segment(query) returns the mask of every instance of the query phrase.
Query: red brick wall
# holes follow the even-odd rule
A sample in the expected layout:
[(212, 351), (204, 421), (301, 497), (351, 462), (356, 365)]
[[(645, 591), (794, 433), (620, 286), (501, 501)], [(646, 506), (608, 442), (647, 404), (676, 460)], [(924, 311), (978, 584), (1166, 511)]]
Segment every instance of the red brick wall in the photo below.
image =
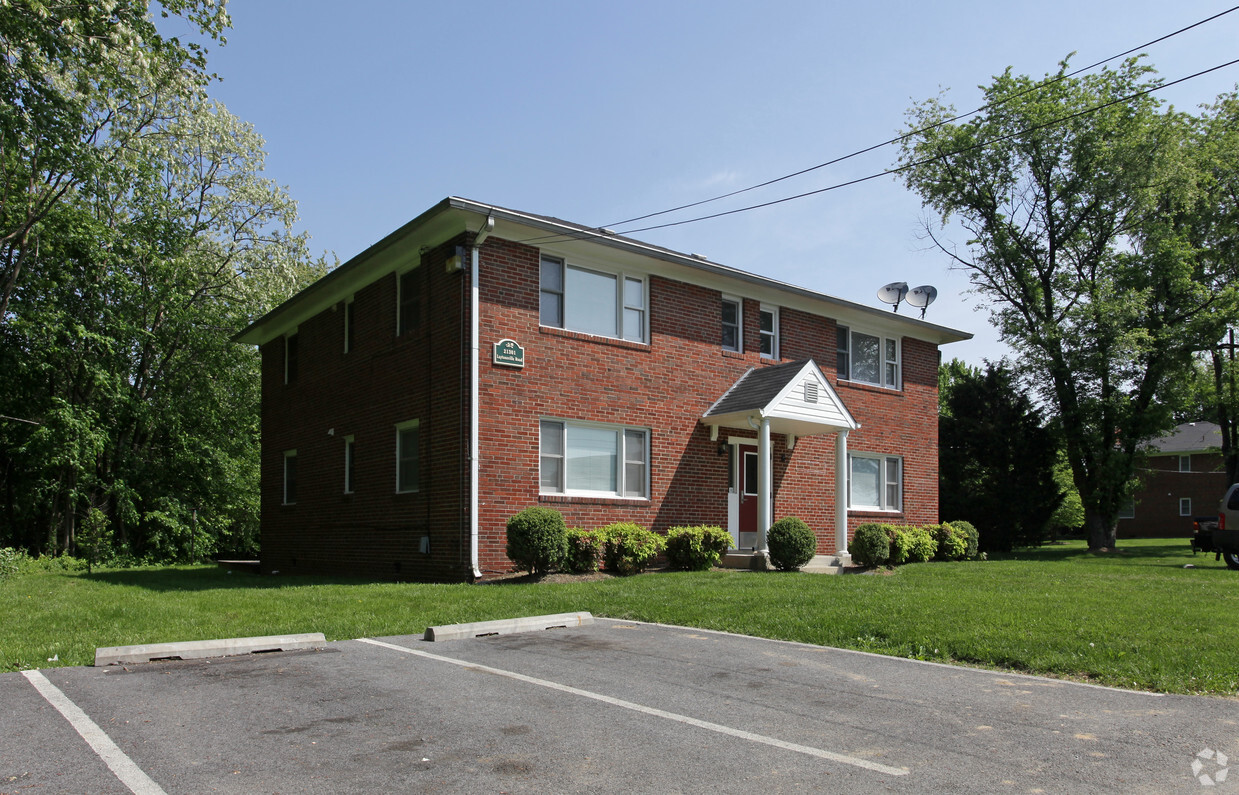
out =
[[(649, 279), (651, 336), (648, 346), (539, 327), (539, 250), (492, 238), (483, 249), (481, 336), (481, 565), (484, 572), (507, 571), (511, 566), (504, 552), (506, 519), (526, 506), (541, 504), (561, 510), (570, 526), (594, 527), (616, 521), (633, 521), (659, 531), (678, 524), (727, 524), (727, 455), (720, 456), (699, 418), (750, 367), (769, 363), (759, 358), (758, 301), (744, 300), (744, 354), (723, 351), (720, 346), (720, 292), (658, 277)], [(841, 397), (864, 427), (849, 435), (850, 450), (905, 456), (905, 513), (879, 513), (881, 520), (922, 524), (937, 521), (937, 350), (932, 344), (903, 340), (904, 390), (897, 391), (840, 384)], [(651, 429), (651, 494), (648, 500), (539, 496), (539, 418), (593, 421)], [(820, 552), (834, 552), (835, 436), (801, 437), (789, 455), (782, 435), (774, 434), (775, 519), (792, 514), (805, 519), (818, 534)], [(836, 331), (832, 320), (784, 308), (779, 311), (782, 362), (813, 357), (835, 383)], [(513, 338), (525, 348), (525, 367), (521, 370), (491, 364), (491, 347), (500, 338)], [(751, 430), (720, 429), (720, 437), (756, 437)], [(875, 517), (855, 512), (849, 519), (850, 527)]]
[[(350, 573), (392, 579), (464, 579), (469, 565), (467, 518), (461, 499), (468, 484), (464, 455), (468, 416), (463, 398), (467, 384), (466, 274), (445, 272), (446, 246), (422, 256), (422, 320), (417, 328), (397, 338), (396, 276), (390, 273), (356, 293), (355, 300), (354, 350), (343, 353), (344, 307), (340, 303), (299, 326), (299, 378), (292, 384), (284, 385), (284, 342), (281, 338), (263, 346), (262, 562), (264, 570), (291, 573)], [(420, 420), (420, 490), (416, 493), (396, 494), (396, 422)], [(298, 499), (295, 505), (282, 505), (283, 451), (298, 451)], [(355, 493), (344, 494), (344, 436), (355, 437)], [(430, 535), (430, 554), (419, 552), (421, 536)]]
[[(1219, 503), (1228, 486), (1221, 454), (1191, 454), (1191, 472), (1179, 472), (1179, 455), (1151, 456), (1141, 477), (1141, 487), (1135, 498), (1135, 518), (1119, 519), (1117, 533), (1119, 538), (1188, 538), (1194, 533), (1193, 518), (1208, 516), (1216, 518)], [(1180, 498), (1191, 498), (1191, 516), (1180, 516)]]
[[(655, 276), (649, 279), (650, 344), (644, 345), (539, 327), (539, 250), (493, 237), (482, 248), (480, 370), (480, 562), (487, 575), (512, 569), (505, 553), (506, 519), (526, 506), (543, 504), (562, 511), (570, 526), (591, 527), (628, 520), (659, 530), (682, 524), (727, 524), (728, 461), (698, 419), (750, 367), (770, 364), (759, 357), (758, 301), (743, 301), (744, 354), (720, 349), (720, 292)], [(356, 573), (385, 578), (460, 580), (469, 577), (468, 468), (468, 273), (445, 273), (443, 264), (457, 241), (423, 255), (423, 324), (411, 334), (396, 337), (396, 277), (390, 273), (355, 294), (355, 350), (343, 353), (343, 304), (300, 325), (300, 374), (295, 384), (283, 384), (283, 339), (263, 346), (263, 566), (266, 571)], [(932, 344), (903, 339), (903, 390), (896, 391), (838, 382), (835, 371), (836, 328), (832, 319), (780, 308), (781, 362), (814, 358), (862, 426), (849, 435), (849, 450), (904, 456), (904, 512), (875, 514), (850, 513), (849, 527), (874, 519), (923, 525), (937, 520), (937, 350)], [(539, 418), (612, 423), (650, 429), (651, 451), (649, 500), (539, 496)], [(775, 517), (799, 515), (817, 532), (820, 552), (834, 552), (835, 435), (800, 438), (789, 452), (784, 435), (774, 434)], [(421, 421), (421, 490), (416, 494), (395, 494), (395, 423), (415, 418)], [(283, 450), (298, 450), (299, 492), (297, 505), (281, 505)], [(522, 370), (492, 364), (492, 345), (507, 337), (526, 348)], [(343, 495), (344, 436), (356, 439), (356, 492)], [(720, 438), (756, 438), (754, 431), (722, 428)], [(430, 535), (430, 554), (417, 551), (422, 535)]]

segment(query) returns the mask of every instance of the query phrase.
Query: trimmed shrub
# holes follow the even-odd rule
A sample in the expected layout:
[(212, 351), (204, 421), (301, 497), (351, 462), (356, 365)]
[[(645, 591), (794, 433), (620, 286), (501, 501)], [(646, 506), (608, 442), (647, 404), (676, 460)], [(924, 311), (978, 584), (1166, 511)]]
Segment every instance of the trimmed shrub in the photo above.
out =
[(621, 575), (628, 575), (642, 572), (666, 546), (663, 537), (636, 524), (620, 522), (609, 525), (598, 530), (605, 535), (604, 558), (606, 568)]
[(933, 558), (937, 548), (937, 543), (933, 537), (927, 529), (918, 527), (910, 527), (904, 529), (904, 535), (907, 540), (905, 558), (908, 563), (927, 562)]
[(948, 523), (955, 529), (962, 532), (965, 538), (966, 548), (963, 559), (971, 560), (978, 558), (979, 538), (979, 534), (975, 527), (969, 522), (962, 520), (953, 520)]
[(698, 571), (707, 570), (716, 565), (731, 545), (731, 537), (728, 532), (717, 526), (670, 527), (666, 536), (666, 552), (669, 563), (673, 568)]
[(598, 530), (585, 530), (578, 528), (568, 528), (567, 533), (567, 552), (564, 563), (565, 568), (572, 573), (578, 574), (595, 572), (600, 568), (605, 538)]
[(508, 519), (506, 555), (518, 566), (534, 574), (546, 574), (561, 564), (567, 553), (567, 529), (562, 514), (553, 509), (534, 506), (525, 509)]
[(878, 566), (885, 565), (890, 558), (891, 548), (891, 539), (883, 525), (875, 523), (867, 523), (857, 526), (849, 550), (855, 562), (863, 566)]
[(890, 553), (889, 562), (893, 565), (902, 565), (908, 562), (908, 557), (911, 541), (907, 533), (908, 527), (890, 525), (885, 525), (884, 528), (890, 540)]
[(812, 559), (816, 553), (817, 543), (815, 535), (806, 523), (798, 517), (790, 516), (774, 521), (767, 533), (767, 546), (772, 564), (778, 569), (784, 571), (798, 570)]
[(933, 559), (946, 561), (959, 560), (964, 558), (967, 548), (967, 541), (965, 533), (961, 530), (956, 528), (949, 522), (936, 525), (932, 525), (925, 528), (932, 536), (936, 542), (937, 549)]

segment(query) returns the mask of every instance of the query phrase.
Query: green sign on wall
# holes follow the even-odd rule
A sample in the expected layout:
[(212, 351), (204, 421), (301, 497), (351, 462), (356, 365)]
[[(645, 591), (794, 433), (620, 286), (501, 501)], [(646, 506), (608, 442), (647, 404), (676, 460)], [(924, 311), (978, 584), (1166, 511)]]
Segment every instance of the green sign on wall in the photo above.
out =
[(494, 364), (515, 367), (524, 367), (525, 349), (512, 339), (502, 339), (494, 344), (493, 359)]

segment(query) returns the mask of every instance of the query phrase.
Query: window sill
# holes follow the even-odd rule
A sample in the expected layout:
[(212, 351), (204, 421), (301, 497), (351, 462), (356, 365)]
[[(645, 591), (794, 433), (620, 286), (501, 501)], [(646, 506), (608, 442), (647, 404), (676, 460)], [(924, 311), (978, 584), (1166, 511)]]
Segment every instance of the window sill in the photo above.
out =
[(649, 343), (628, 340), (568, 330), (555, 327), (539, 326), (539, 333), (624, 348), (634, 350), (648, 351), (650, 347)]
[(650, 505), (651, 501), (647, 498), (633, 497), (598, 497), (555, 494), (539, 494), (538, 502), (556, 504), (564, 504), (568, 503), (577, 504), (610, 505), (624, 505), (633, 506)]
[(888, 387), (866, 382), (857, 381), (840, 378), (836, 378), (837, 385), (843, 387), (850, 387), (859, 389), (887, 394), (893, 394), (900, 395), (904, 394), (903, 388)]
[(873, 507), (862, 507), (858, 508), (848, 508), (848, 516), (864, 516), (868, 515), (886, 517), (902, 516), (904, 512), (901, 510), (885, 509)]
[(740, 359), (745, 359), (746, 357), (744, 352), (727, 349), (721, 349), (722, 355), (727, 358)]

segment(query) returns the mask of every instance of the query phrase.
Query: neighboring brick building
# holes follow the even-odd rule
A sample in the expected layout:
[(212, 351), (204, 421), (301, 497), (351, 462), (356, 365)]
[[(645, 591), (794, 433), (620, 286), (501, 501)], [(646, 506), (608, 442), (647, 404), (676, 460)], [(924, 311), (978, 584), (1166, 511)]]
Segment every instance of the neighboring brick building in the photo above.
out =
[(1118, 538), (1160, 538), (1189, 537), (1194, 533), (1193, 518), (1198, 517), (1217, 517), (1219, 503), (1228, 487), (1221, 450), (1221, 435), (1219, 425), (1209, 422), (1196, 422), (1179, 425), (1171, 432), (1151, 442), (1148, 447), (1147, 465), (1140, 478), (1140, 487), (1131, 504), (1120, 515), (1117, 531)]
[(524, 507), (541, 504), (561, 510), (570, 526), (593, 527), (624, 519), (658, 530), (687, 523), (728, 527), (738, 547), (762, 549), (771, 519), (797, 514), (814, 527), (822, 554), (845, 552), (849, 531), (864, 521), (926, 524), (938, 521), (937, 380), (938, 345), (969, 338), (966, 333), (792, 286), (593, 228), (449, 197), (237, 334), (238, 341), (259, 345), (262, 356), (262, 563), (264, 571), (355, 573), (394, 579), (471, 580), (512, 569), (505, 555), (505, 521)]

